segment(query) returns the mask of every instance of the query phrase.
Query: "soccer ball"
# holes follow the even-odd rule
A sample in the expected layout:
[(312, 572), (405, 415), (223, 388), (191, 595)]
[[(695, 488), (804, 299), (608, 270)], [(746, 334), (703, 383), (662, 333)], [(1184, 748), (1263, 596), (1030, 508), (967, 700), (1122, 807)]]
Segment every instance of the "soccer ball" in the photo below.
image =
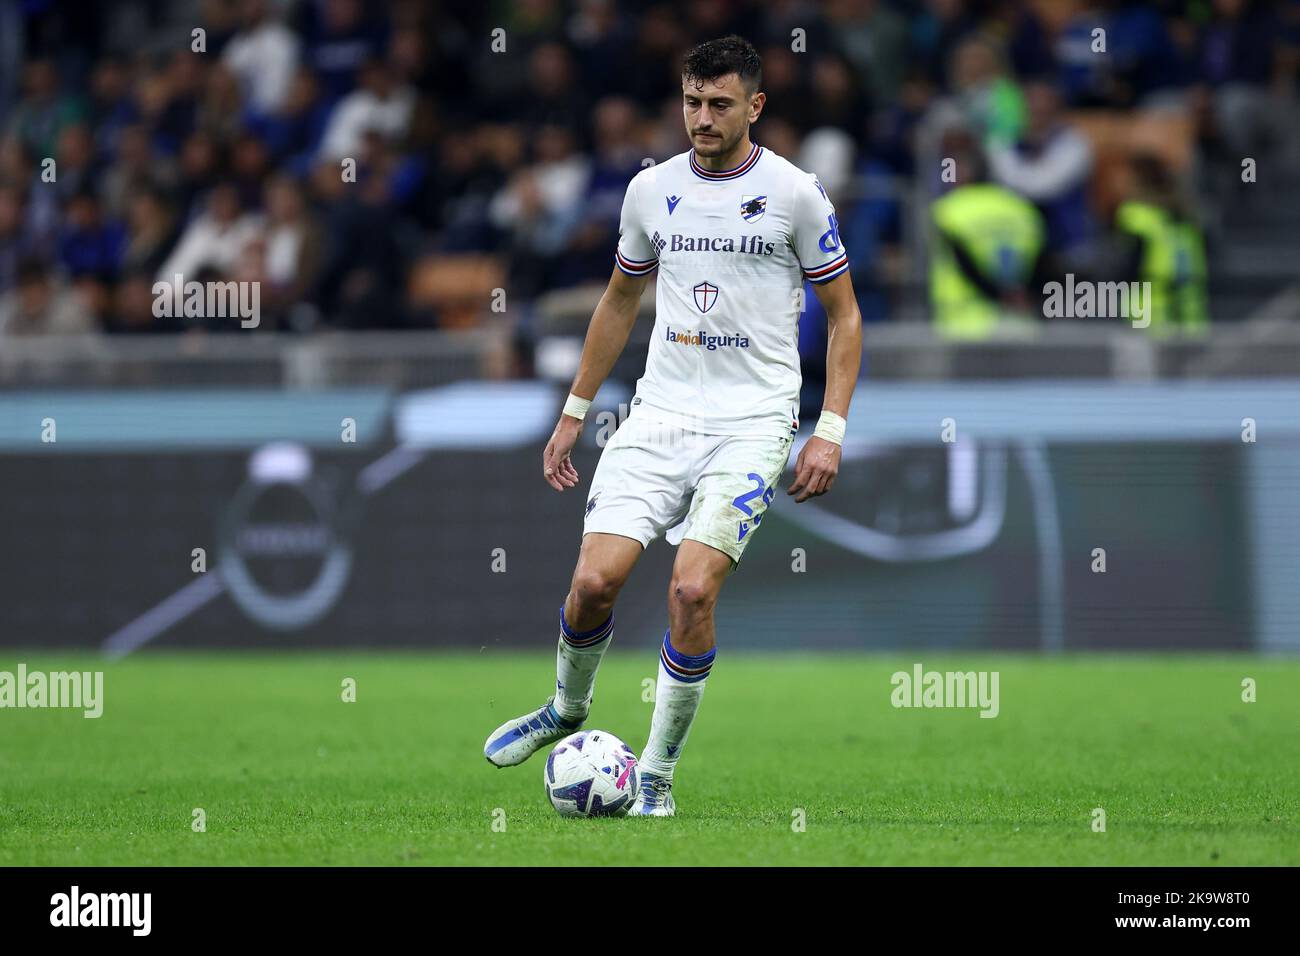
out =
[(639, 787), (639, 774), (636, 757), (626, 743), (612, 734), (598, 730), (577, 732), (561, 740), (548, 756), (544, 769), (544, 782), (548, 799), (562, 816), (613, 816), (625, 814), (634, 800)]

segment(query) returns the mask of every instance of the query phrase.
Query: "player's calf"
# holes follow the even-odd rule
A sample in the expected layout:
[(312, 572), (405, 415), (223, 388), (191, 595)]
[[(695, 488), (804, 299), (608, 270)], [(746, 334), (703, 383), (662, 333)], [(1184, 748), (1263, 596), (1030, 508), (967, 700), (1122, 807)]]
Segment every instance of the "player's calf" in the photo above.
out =
[(595, 677), (600, 661), (612, 638), (614, 623), (612, 610), (602, 624), (585, 631), (578, 631), (569, 626), (562, 606), (560, 612), (560, 635), (557, 650), (556, 692), (543, 707), (501, 725), (489, 736), (484, 748), (485, 758), (497, 768), (521, 764), (541, 748), (579, 729), (586, 718), (593, 695)]
[(640, 760), (642, 780), (639, 796), (630, 813), (634, 815), (673, 816), (674, 804), (670, 791), (673, 773), (687, 739), (702, 697), (706, 680), (711, 670), (716, 652), (714, 648), (701, 655), (687, 655), (674, 648), (667, 631), (660, 651), (660, 665), (650, 734)]

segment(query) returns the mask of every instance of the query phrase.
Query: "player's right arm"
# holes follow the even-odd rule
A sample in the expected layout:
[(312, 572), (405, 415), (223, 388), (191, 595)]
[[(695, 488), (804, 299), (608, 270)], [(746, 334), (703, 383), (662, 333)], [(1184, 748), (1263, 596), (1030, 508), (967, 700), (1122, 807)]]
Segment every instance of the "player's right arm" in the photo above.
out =
[[(614, 271), (589, 325), (577, 374), (571, 389), (573, 397), (590, 401), (610, 372), (626, 344), (639, 309), (639, 304), (650, 275), (658, 267), (658, 252), (645, 230), (640, 212), (639, 187), (646, 174), (642, 172), (629, 183), (622, 206)], [(582, 419), (562, 413), (544, 453), (544, 478), (557, 492), (575, 486), (580, 479), (570, 457), (582, 428)]]
[[(587, 333), (578, 371), (571, 389), (573, 395), (589, 400), (593, 398), (627, 343), (639, 309), (640, 300), (649, 279), (649, 273), (633, 276), (616, 267), (605, 292), (595, 309)], [(562, 413), (544, 453), (544, 478), (557, 492), (577, 485), (579, 477), (570, 457), (582, 429), (583, 420)]]

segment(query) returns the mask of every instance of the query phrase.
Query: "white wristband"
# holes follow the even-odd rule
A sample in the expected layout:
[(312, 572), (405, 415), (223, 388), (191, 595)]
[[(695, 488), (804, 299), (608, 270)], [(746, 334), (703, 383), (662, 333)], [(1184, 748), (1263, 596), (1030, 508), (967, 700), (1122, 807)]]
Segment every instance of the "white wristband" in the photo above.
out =
[(579, 420), (584, 420), (587, 413), (593, 401), (585, 399), (570, 393), (563, 409), (563, 414), (573, 417)]
[(823, 410), (813, 434), (818, 437), (841, 446), (846, 430), (846, 420), (838, 414), (828, 410)]

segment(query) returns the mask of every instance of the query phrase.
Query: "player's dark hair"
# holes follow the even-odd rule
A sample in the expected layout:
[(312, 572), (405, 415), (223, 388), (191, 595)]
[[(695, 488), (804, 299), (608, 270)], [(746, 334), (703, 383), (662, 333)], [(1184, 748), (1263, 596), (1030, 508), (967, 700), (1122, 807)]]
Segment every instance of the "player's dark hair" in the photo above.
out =
[(684, 56), (682, 72), (683, 78), (688, 84), (699, 86), (704, 80), (714, 80), (732, 73), (737, 74), (745, 90), (751, 95), (759, 88), (761, 81), (761, 60), (755, 48), (744, 38), (734, 34), (722, 38), (703, 42), (692, 49)]

